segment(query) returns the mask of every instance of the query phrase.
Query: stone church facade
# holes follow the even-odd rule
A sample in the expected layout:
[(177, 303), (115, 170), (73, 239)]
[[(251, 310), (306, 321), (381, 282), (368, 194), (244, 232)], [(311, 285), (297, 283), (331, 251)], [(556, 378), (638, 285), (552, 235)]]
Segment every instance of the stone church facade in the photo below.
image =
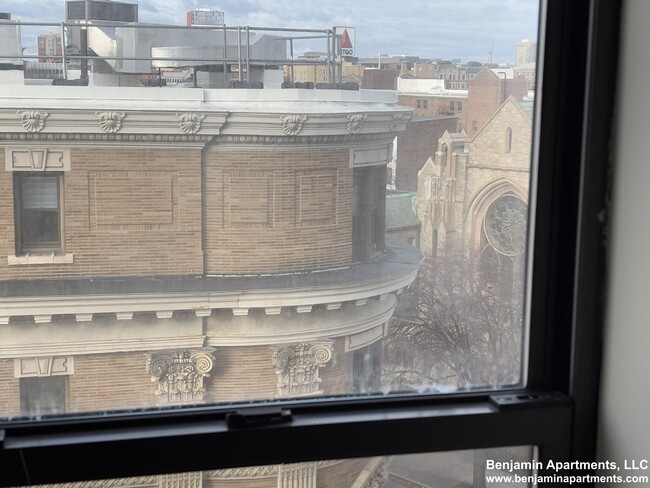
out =
[(469, 249), (488, 259), (509, 260), (520, 266), (525, 244), (532, 135), (532, 117), (512, 95), (499, 108), (474, 137), (468, 137), (465, 132), (455, 133), (446, 132), (438, 141), (435, 157), (428, 160), (418, 174), (418, 215), (421, 221), (421, 248), (426, 255), (444, 255), (445, 249), (458, 248)]

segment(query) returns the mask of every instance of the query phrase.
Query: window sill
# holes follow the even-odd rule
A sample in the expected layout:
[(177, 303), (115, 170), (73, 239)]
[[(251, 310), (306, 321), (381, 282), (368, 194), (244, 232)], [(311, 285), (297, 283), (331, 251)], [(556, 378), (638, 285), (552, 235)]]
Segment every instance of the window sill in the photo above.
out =
[(55, 264), (73, 264), (73, 253), (59, 254), (52, 253), (48, 254), (30, 254), (29, 253), (19, 256), (11, 255), (7, 257), (7, 262), (9, 266), (18, 265), (32, 265)]

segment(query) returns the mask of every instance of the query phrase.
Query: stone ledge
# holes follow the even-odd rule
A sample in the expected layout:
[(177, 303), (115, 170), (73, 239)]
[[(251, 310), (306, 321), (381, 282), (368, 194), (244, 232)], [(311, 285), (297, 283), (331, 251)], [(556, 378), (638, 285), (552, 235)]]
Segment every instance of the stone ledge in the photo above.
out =
[(32, 254), (28, 253), (20, 256), (13, 255), (7, 256), (7, 263), (9, 266), (24, 265), (33, 265), (56, 264), (72, 264), (74, 261), (74, 257), (72, 253), (60, 254), (51, 253), (49, 254)]

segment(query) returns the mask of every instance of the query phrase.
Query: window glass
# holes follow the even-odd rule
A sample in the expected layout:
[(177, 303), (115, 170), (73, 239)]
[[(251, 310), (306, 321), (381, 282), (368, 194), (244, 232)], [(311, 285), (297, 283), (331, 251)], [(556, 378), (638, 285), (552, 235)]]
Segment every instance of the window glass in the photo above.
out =
[[(146, 486), (201, 486), (230, 487), (241, 486), (267, 488), (319, 487), (334, 488), (363, 486), (391, 488), (412, 487), (425, 488), (462, 486), (467, 487), (497, 487), (504, 486), (522, 488), (536, 485), (535, 480), (564, 482), (562, 470), (549, 474), (539, 472), (541, 463), (537, 460), (535, 448), (526, 446), (454, 451), (364, 458), (326, 460), (311, 462), (223, 469), (199, 472), (169, 474), (86, 482), (84, 486), (95, 488), (108, 485), (128, 488)], [(56, 484), (52, 488), (63, 488), (70, 485)]]
[[(514, 73), (519, 64), (535, 72), (538, 2), (530, 0), (504, 11), (497, 2), (444, 6), (466, 29), (459, 34), (432, 30), (427, 2), (405, 4), (396, 25), (394, 2), (309, 3), (290, 9), (252, 1), (235, 9), (154, 9), (144, 3), (92, 2), (88, 29), (81, 29), (85, 2), (57, 2), (65, 18), (44, 18), (55, 11), (17, 4), (10, 21), (0, 24), (0, 83), (0, 119), (3, 125), (0, 160), (0, 418), (301, 398), (490, 389), (524, 385), (525, 281), (534, 93)], [(36, 16), (51, 27), (21, 25)], [(485, 39), (499, 32), (488, 58)]]

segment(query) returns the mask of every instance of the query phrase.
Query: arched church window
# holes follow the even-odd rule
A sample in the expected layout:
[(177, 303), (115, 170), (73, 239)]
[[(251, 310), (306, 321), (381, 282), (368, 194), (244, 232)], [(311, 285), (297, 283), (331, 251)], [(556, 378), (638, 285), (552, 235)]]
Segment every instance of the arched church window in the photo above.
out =
[(483, 220), (481, 244), (481, 272), (488, 281), (498, 286), (501, 292), (516, 293), (523, 292), (523, 283), (525, 264), (525, 254), (527, 237), (528, 207), (526, 203), (516, 196), (510, 193), (500, 197), (490, 205)]

